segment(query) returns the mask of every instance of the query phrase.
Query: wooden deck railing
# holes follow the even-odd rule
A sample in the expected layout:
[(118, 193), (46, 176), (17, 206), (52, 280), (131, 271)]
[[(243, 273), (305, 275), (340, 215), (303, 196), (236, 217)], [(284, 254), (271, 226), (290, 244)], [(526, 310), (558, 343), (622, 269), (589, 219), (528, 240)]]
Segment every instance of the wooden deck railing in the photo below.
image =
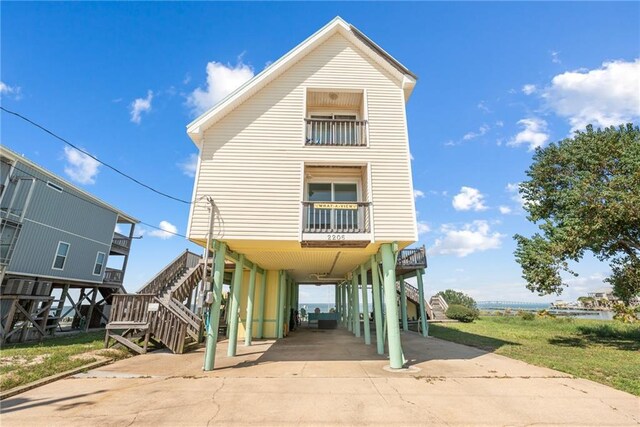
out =
[(128, 253), (130, 249), (131, 244), (131, 240), (130, 238), (119, 233), (114, 233), (112, 241), (111, 249), (121, 253)]
[(113, 284), (121, 284), (123, 281), (123, 272), (124, 271), (111, 268), (106, 268), (105, 271), (104, 275), (103, 280), (104, 283)]
[(312, 146), (366, 146), (366, 132), (367, 120), (321, 119), (305, 118), (306, 128), (305, 145)]
[(366, 233), (370, 231), (370, 202), (313, 202), (303, 201), (303, 232), (308, 233)]
[(110, 317), (109, 322), (116, 322), (139, 323), (149, 323), (149, 311), (148, 309), (149, 303), (153, 302), (155, 295), (151, 294), (114, 294), (112, 302)]
[(427, 260), (425, 246), (418, 248), (410, 248), (401, 250), (398, 255), (397, 262), (397, 267), (401, 269), (404, 268), (427, 268)]

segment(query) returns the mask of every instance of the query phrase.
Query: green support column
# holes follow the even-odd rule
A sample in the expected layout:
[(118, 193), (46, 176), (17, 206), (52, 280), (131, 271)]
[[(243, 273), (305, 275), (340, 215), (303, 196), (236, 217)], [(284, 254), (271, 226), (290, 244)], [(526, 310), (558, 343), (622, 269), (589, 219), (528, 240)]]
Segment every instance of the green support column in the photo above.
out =
[(284, 338), (284, 312), (286, 292), (286, 275), (284, 271), (281, 271), (279, 287), (278, 300), (278, 307), (277, 338)]
[(227, 298), (225, 310), (226, 310), (226, 322), (227, 326), (226, 333), (226, 337), (230, 336), (229, 335), (229, 326), (231, 317), (231, 302), (232, 298), (231, 298), (233, 291), (233, 286), (234, 282), (235, 274), (233, 271), (231, 274), (231, 280), (229, 284), (229, 292)]
[(381, 244), (380, 250), (382, 258), (384, 285), (384, 291), (386, 310), (386, 317), (389, 353), (390, 367), (396, 369), (402, 368), (404, 363), (401, 343), (396, 300), (396, 279), (395, 274), (396, 262), (395, 255), (392, 248), (392, 244)]
[(343, 314), (343, 310), (342, 303), (343, 305), (342, 296), (343, 298), (342, 291), (342, 286), (343, 285), (340, 284), (336, 285), (336, 291), (338, 294), (338, 308), (337, 306), (338, 314), (338, 324), (342, 326)]
[(408, 330), (407, 307), (407, 303), (406, 290), (403, 276), (400, 276), (399, 280), (401, 293), (400, 307), (401, 311), (402, 323), (402, 330), (406, 332)]
[(373, 254), (370, 261), (370, 265), (372, 273), (372, 290), (374, 309), (374, 315), (376, 335), (377, 353), (380, 354), (384, 354), (384, 338), (383, 327), (382, 312), (381, 295), (379, 275), (378, 265)]
[(334, 304), (336, 313), (339, 313), (339, 299), (338, 290), (338, 286), (336, 283), (334, 286)]
[(343, 282), (342, 286), (343, 300), (343, 307), (344, 311), (343, 320), (343, 326), (349, 328), (350, 323), (349, 322), (349, 315), (350, 309), (348, 301), (349, 301), (348, 294), (348, 286), (346, 282)]
[(353, 322), (352, 318), (353, 312), (353, 308), (352, 291), (351, 293), (352, 287), (347, 283), (345, 283), (346, 292), (347, 298), (347, 309), (348, 313), (347, 318), (347, 327), (348, 331), (353, 332)]
[(359, 297), (358, 286), (358, 282), (357, 273), (354, 272), (352, 275), (352, 284), (353, 290), (352, 288), (353, 300), (353, 329), (356, 337), (361, 337), (360, 318)]
[(228, 347), (227, 355), (231, 357), (236, 355), (237, 339), (238, 330), (239, 312), (240, 293), (242, 285), (243, 273), (244, 255), (240, 255), (238, 260), (235, 265), (233, 291), (231, 294), (230, 317)]
[(253, 328), (253, 309), (257, 266), (255, 263), (250, 271), (249, 288), (247, 297), (246, 316), (245, 341), (245, 346), (250, 346), (251, 344)]
[(222, 297), (222, 293), (226, 247), (226, 243), (220, 243), (215, 250), (215, 256), (210, 289), (213, 293), (213, 302), (209, 308), (209, 313), (206, 332), (206, 345), (204, 370), (209, 371), (213, 370), (214, 366), (220, 316), (220, 310)]
[(364, 263), (360, 267), (360, 277), (362, 288), (362, 306), (364, 330), (364, 338), (366, 346), (371, 344), (371, 337), (369, 315), (368, 293), (367, 274), (367, 270)]
[(261, 277), (261, 283), (260, 294), (258, 304), (258, 323), (257, 327), (256, 336), (261, 339), (264, 337), (263, 329), (264, 325), (264, 313), (265, 305), (266, 287), (267, 271), (263, 269), (263, 273)]
[(428, 336), (428, 325), (426, 313), (426, 309), (424, 299), (424, 290), (423, 279), (424, 271), (425, 270), (421, 269), (417, 271), (417, 280), (419, 296), (420, 304), (420, 317), (422, 333), (423, 336), (426, 337)]

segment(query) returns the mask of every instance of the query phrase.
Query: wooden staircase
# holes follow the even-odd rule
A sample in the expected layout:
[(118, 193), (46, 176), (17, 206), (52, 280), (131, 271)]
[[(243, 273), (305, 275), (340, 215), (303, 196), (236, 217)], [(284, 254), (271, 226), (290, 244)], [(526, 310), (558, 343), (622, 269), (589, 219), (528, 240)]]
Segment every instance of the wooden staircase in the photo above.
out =
[[(415, 304), (419, 312), (420, 302), (419, 293), (418, 289), (409, 283), (404, 280), (405, 292), (407, 300)], [(426, 309), (427, 319), (432, 320), (434, 319), (434, 312), (433, 308), (428, 300), (424, 299), (425, 309)], [(398, 295), (402, 294), (401, 293), (400, 283), (399, 280), (396, 284), (396, 290)]]
[(189, 303), (188, 299), (194, 289), (200, 282), (203, 276), (204, 268), (201, 257), (187, 250), (170, 263), (135, 294), (112, 294), (112, 304), (110, 321), (106, 328), (105, 347), (109, 346), (111, 339), (139, 353), (146, 353), (148, 341), (165, 346), (175, 353), (183, 353), (189, 344), (198, 342), (202, 325), (202, 319), (188, 307)]
[(444, 320), (449, 318), (445, 315), (448, 305), (440, 295), (436, 295), (431, 297), (429, 302), (432, 308), (433, 316), (432, 320)]

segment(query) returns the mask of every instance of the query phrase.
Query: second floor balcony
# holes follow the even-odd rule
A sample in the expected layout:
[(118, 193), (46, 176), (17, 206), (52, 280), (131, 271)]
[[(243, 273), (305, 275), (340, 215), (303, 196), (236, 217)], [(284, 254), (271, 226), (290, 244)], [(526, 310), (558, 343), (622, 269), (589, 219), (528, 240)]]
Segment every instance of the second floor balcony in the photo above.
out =
[(114, 233), (112, 241), (111, 250), (111, 254), (116, 254), (125, 255), (129, 253), (131, 244), (131, 239), (128, 237), (119, 233)]
[(305, 118), (305, 145), (310, 146), (367, 146), (367, 141), (366, 134), (367, 120), (356, 120), (354, 116), (342, 116), (334, 116)]
[(370, 202), (312, 202), (304, 201), (303, 206), (302, 231), (302, 242), (304, 247), (333, 247), (337, 246), (366, 247), (371, 240)]

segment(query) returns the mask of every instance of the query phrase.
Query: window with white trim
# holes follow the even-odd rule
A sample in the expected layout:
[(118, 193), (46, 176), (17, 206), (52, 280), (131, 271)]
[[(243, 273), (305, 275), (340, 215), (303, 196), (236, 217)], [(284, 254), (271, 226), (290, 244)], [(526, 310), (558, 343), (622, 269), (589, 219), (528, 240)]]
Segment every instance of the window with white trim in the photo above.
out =
[(103, 252), (98, 252), (97, 254), (95, 263), (93, 271), (93, 275), (97, 276), (101, 275), (103, 270), (106, 258), (106, 254)]
[(52, 267), (52, 269), (57, 270), (63, 270), (65, 265), (68, 254), (70, 248), (70, 244), (65, 242), (60, 241), (58, 244)]

